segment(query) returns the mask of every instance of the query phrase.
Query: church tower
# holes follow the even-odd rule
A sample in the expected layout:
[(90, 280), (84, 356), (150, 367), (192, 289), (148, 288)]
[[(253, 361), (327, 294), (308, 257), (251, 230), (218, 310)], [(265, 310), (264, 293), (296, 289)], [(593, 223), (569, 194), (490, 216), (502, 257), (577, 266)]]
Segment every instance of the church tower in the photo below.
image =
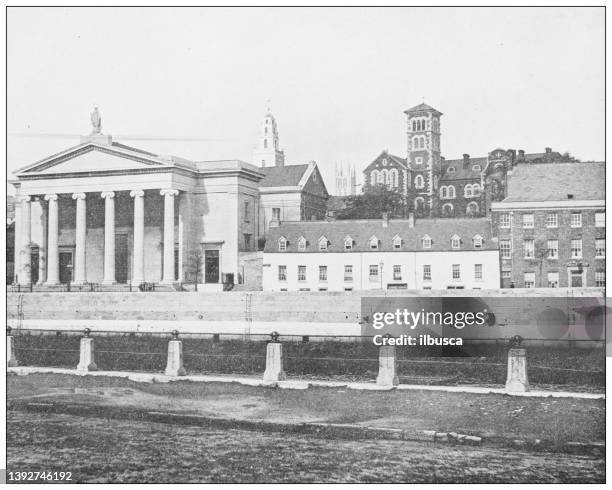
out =
[(285, 160), (284, 151), (280, 149), (277, 125), (274, 117), (268, 108), (261, 127), (261, 133), (253, 154), (253, 164), (263, 167), (280, 166), (284, 166)]
[(442, 113), (424, 103), (423, 103), (405, 111), (407, 118), (407, 163), (410, 175), (410, 182), (408, 194), (412, 201), (417, 216), (430, 216), (437, 207), (437, 195), (438, 183), (441, 173), (440, 134), (440, 117)]

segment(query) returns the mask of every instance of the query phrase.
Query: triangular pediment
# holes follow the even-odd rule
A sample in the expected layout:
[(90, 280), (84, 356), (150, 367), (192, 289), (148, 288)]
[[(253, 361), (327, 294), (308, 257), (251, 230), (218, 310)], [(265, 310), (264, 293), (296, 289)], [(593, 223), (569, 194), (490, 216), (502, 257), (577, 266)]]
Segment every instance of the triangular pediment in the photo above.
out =
[(167, 166), (171, 168), (172, 164), (164, 162), (158, 157), (142, 152), (125, 150), (120, 148), (90, 144), (73, 148), (47, 158), (27, 167), (21, 169), (17, 174), (26, 176), (37, 175), (60, 174), (119, 171), (141, 170)]

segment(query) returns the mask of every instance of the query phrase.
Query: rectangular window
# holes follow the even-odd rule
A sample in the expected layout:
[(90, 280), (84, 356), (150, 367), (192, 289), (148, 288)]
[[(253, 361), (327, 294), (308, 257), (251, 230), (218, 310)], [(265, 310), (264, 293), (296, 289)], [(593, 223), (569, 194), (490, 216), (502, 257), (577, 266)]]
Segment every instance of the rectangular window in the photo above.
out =
[(605, 239), (596, 239), (595, 244), (595, 248), (596, 252), (595, 254), (597, 258), (605, 258)]
[(378, 280), (378, 265), (369, 265), (369, 277), (370, 281), (373, 281)]
[(281, 281), (286, 281), (287, 279), (287, 269), (286, 265), (279, 265), (278, 268), (278, 280)]
[(604, 287), (606, 286), (605, 281), (605, 272), (603, 271), (596, 271), (595, 276), (595, 286), (598, 287)]
[(483, 265), (481, 264), (475, 264), (474, 267), (474, 277), (476, 281), (481, 281), (483, 278)]
[(499, 216), (499, 224), (500, 228), (509, 228), (511, 225), (511, 218), (510, 213), (501, 213)]
[(572, 239), (571, 242), (570, 250), (571, 254), (571, 258), (582, 258), (582, 240), (580, 239)]
[(432, 276), (431, 275), (431, 265), (423, 265), (423, 280), (426, 281), (431, 281)]
[(452, 267), (452, 279), (455, 280), (460, 280), (461, 276), (460, 268), (460, 264), (453, 264)]
[(555, 240), (548, 240), (547, 243), (547, 257), (550, 259), (558, 259), (558, 240), (554, 239)]
[(286, 251), (287, 245), (287, 243), (285, 239), (280, 239), (278, 243), (279, 252), (280, 251)]
[(245, 201), (244, 204), (244, 222), (248, 223), (249, 221), (249, 214), (250, 206), (249, 208), (250, 203), (247, 201)]
[(327, 266), (319, 266), (319, 281), (323, 282), (327, 281)]
[(394, 265), (393, 268), (393, 279), (396, 280), (401, 280), (402, 276), (401, 275), (401, 265)]
[(598, 212), (596, 213), (595, 214), (595, 226), (598, 227), (605, 227), (605, 213), (603, 212)]
[(555, 213), (548, 213), (546, 219), (546, 227), (549, 228), (557, 228), (558, 226), (558, 215)]
[(523, 214), (522, 218), (523, 222), (523, 228), (534, 228), (534, 215), (532, 214)]
[(582, 214), (579, 212), (573, 212), (572, 214), (571, 212), (570, 226), (573, 227), (581, 227), (582, 225)]
[(272, 219), (275, 220), (280, 220), (280, 208), (272, 208)]
[(459, 249), (460, 247), (460, 238), (456, 237), (453, 237), (451, 240), (451, 248), (454, 249)]
[(548, 275), (548, 287), (551, 288), (558, 288), (559, 286), (559, 273), (557, 272), (549, 272)]
[(345, 265), (344, 268), (344, 282), (352, 282), (353, 280), (353, 266), (351, 265)]
[(502, 258), (511, 258), (511, 244), (510, 240), (506, 239), (504, 240), (500, 240), (500, 246), (499, 244), (500, 250), (500, 254)]
[(298, 268), (298, 281), (306, 281), (306, 266), (302, 265), (299, 265)]
[(510, 279), (511, 277), (512, 271), (508, 270), (503, 270), (501, 273), (502, 280), (503, 279)]
[(534, 288), (535, 286), (535, 273), (533, 272), (526, 272), (528, 273), (524, 273), (524, 287), (527, 288)]
[(524, 258), (534, 258), (534, 253), (535, 255), (534, 248), (534, 240), (532, 239), (527, 239), (525, 240), (524, 241)]

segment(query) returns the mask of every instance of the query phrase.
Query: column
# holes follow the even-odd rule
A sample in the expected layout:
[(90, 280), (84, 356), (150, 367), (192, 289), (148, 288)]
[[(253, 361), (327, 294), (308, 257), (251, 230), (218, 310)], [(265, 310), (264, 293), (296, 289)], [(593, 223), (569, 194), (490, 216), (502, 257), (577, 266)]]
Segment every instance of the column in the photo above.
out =
[(20, 257), (21, 243), (21, 225), (22, 221), (21, 216), (21, 202), (17, 199), (15, 203), (15, 218), (14, 241), (14, 260), (13, 281), (14, 285), (18, 283), (19, 279), (21, 263)]
[(72, 198), (76, 200), (76, 214), (75, 237), (75, 250), (74, 267), (73, 282), (76, 284), (82, 284), (86, 282), (86, 193), (73, 193)]
[(144, 282), (144, 190), (134, 190), (130, 192), (130, 196), (134, 199), (134, 219), (133, 242), (133, 270), (131, 283), (138, 285)]
[(178, 195), (178, 190), (170, 189), (161, 189), (160, 194), (164, 196), (164, 205), (163, 250), (163, 272), (162, 283), (169, 284), (175, 282), (174, 259), (174, 196)]
[(59, 233), (58, 210), (58, 194), (47, 194), (44, 199), (48, 201), (48, 221), (47, 260), (47, 276), (46, 285), (54, 285), (59, 284), (59, 256), (58, 237)]
[(20, 257), (19, 284), (24, 285), (30, 285), (31, 281), (31, 197), (26, 195), (20, 198), (21, 202), (21, 233), (20, 248), (17, 252)]
[(104, 240), (104, 274), (102, 284), (111, 284), (115, 283), (115, 205), (114, 201), (115, 193), (111, 191), (101, 192), (101, 196), (105, 201), (105, 217)]
[(39, 261), (38, 284), (43, 285), (46, 281), (47, 259), (48, 228), (47, 223), (48, 220), (47, 215), (48, 212), (46, 203), (44, 199), (40, 199), (39, 202), (41, 209), (41, 243), (39, 249)]

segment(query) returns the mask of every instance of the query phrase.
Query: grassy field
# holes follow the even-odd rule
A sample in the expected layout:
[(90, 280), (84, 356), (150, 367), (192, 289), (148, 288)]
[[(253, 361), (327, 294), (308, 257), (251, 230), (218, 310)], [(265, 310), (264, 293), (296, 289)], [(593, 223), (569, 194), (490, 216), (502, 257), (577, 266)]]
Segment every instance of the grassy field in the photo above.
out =
[(9, 375), (8, 380), (8, 400), (26, 400), (84, 404), (96, 407), (102, 405), (198, 414), (207, 416), (286, 423), (311, 422), (348, 423), (416, 430), (452, 431), (484, 437), (491, 441), (499, 439), (540, 439), (557, 448), (569, 441), (584, 442), (605, 440), (605, 400), (515, 397), (504, 395), (453, 393), (434, 391), (398, 390), (381, 392), (354, 390), (343, 388), (310, 388), (306, 390), (295, 390), (244, 386), (236, 383), (196, 383), (184, 381), (168, 383), (138, 383), (122, 378), (42, 374), (25, 376)]
[[(498, 345), (471, 344), (461, 349), (423, 348), (397, 349), (398, 374), (403, 382), (416, 383), (434, 379), (436, 384), (505, 384), (508, 346), (503, 342)], [(329, 342), (287, 342), (283, 345), (285, 371), (291, 376), (359, 380), (375, 380), (378, 367), (378, 349), (370, 342)], [(533, 346), (527, 349), (528, 371), (531, 384), (535, 386), (562, 386), (569, 390), (592, 389), (604, 390), (605, 384), (605, 351), (599, 347), (591, 349)], [(216, 343), (212, 339), (192, 338), (185, 336), (183, 342), (185, 367), (189, 373), (261, 374), (265, 370), (266, 340), (222, 340)], [(100, 370), (117, 370), (159, 372), (164, 371), (167, 355), (167, 337), (151, 335), (110, 335), (95, 337), (95, 360)], [(79, 358), (79, 335), (20, 334), (15, 336), (17, 355), (21, 365), (67, 367), (75, 367)]]
[(554, 454), (533, 454), (507, 450), (437, 447), (427, 444), (387, 441), (334, 441), (305, 437), (230, 430), (220, 431), (160, 424), (55, 415), (45, 415), (8, 411), (7, 471), (71, 471), (75, 482), (203, 482), (245, 483), (250, 482), (396, 482), (514, 482), (581, 483), (605, 481), (605, 464), (603, 458), (584, 457)]

